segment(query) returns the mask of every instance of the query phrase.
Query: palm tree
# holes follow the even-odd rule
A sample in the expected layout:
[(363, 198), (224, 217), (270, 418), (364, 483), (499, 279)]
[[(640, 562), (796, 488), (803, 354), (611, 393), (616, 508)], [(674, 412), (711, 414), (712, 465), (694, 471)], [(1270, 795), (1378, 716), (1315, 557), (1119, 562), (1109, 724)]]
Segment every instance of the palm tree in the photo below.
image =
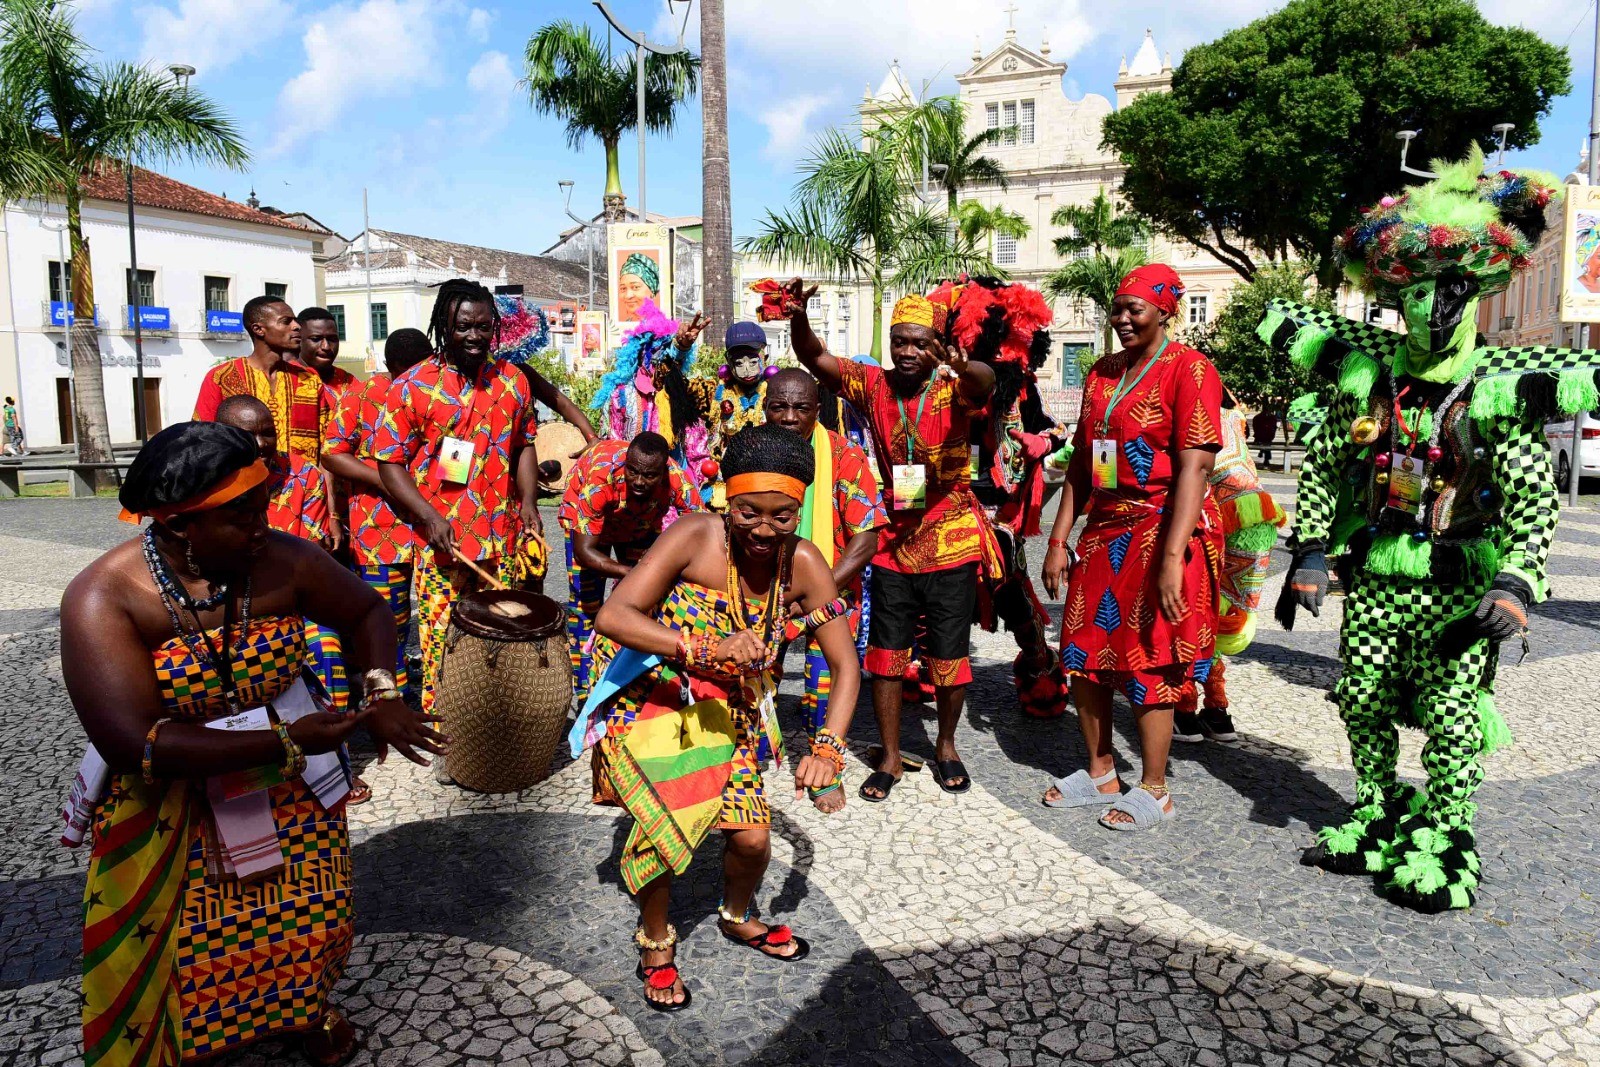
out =
[(1102, 354), (1110, 352), (1112, 331), (1109, 319), (1116, 290), (1122, 278), (1130, 271), (1145, 263), (1149, 225), (1140, 215), (1118, 213), (1102, 188), (1088, 205), (1065, 205), (1054, 212), (1051, 219), (1053, 225), (1067, 228), (1067, 234), (1053, 241), (1056, 253), (1069, 261), (1046, 277), (1043, 287), (1048, 296), (1072, 298), (1079, 307), (1088, 302), (1100, 311), (1102, 330)]
[(708, 336), (722, 338), (737, 311), (733, 289), (733, 250), (726, 86), (726, 43), (723, 0), (702, 0), (700, 14), (702, 59), (703, 187), (703, 247), (704, 307), (708, 317)]
[[(567, 143), (576, 151), (590, 136), (601, 141), (606, 159), (605, 209), (609, 221), (622, 219), (624, 198), (618, 164), (618, 147), (621, 135), (637, 127), (636, 56), (631, 52), (614, 59), (608, 42), (604, 43), (586, 27), (560, 19), (541, 28), (529, 40), (525, 55), (526, 81), (535, 111), (565, 119)], [(645, 73), (645, 124), (650, 133), (669, 132), (674, 126), (678, 106), (696, 90), (700, 63), (696, 56), (683, 52), (665, 55), (648, 55)]]
[(804, 175), (789, 211), (766, 213), (759, 235), (739, 241), (742, 251), (795, 263), (806, 269), (834, 277), (867, 276), (872, 290), (873, 315), (872, 356), (881, 356), (883, 302), (890, 287), (919, 287), (962, 273), (993, 273), (995, 269), (986, 254), (978, 255), (952, 240), (946, 215), (923, 207), (912, 197), (908, 160), (893, 138), (875, 137), (865, 146), (839, 128), (824, 132), (802, 170)]
[(163, 163), (181, 159), (242, 169), (250, 158), (238, 131), (226, 114), (205, 96), (179, 87), (166, 73), (128, 63), (98, 64), (90, 61), (91, 50), (77, 34), (71, 7), (59, 0), (0, 0), (0, 199), (57, 198), (64, 200), (70, 238), (70, 290), (74, 307), (70, 352), (74, 386), (76, 438), (81, 462), (111, 461), (112, 453), (95, 319), (91, 250), (82, 230), (82, 179), (93, 174), (126, 173), (122, 168), (134, 157)]
[(1018, 240), (1025, 238), (1032, 229), (1023, 216), (1002, 206), (990, 208), (975, 201), (968, 201), (960, 204), (955, 211), (956, 231), (962, 241), (970, 248), (976, 248), (992, 236), (1005, 236)]
[(953, 217), (958, 213), (958, 193), (965, 187), (991, 183), (1003, 190), (1009, 187), (1004, 168), (992, 158), (983, 154), (984, 150), (1000, 144), (1008, 135), (1015, 136), (1016, 127), (986, 129), (970, 137), (966, 133), (967, 106), (958, 98), (953, 96), (932, 97), (905, 112), (892, 123), (893, 131), (915, 170), (920, 171), (926, 158), (930, 174), (945, 189), (948, 213)]

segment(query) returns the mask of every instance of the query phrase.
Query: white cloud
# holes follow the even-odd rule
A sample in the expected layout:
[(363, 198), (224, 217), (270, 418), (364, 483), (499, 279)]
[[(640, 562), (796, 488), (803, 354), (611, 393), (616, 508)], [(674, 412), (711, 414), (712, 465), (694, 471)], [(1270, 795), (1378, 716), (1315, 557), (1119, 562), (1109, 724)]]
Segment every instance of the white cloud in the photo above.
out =
[(476, 43), (487, 43), (490, 35), (490, 29), (495, 17), (493, 13), (481, 8), (472, 8), (468, 15), (466, 31), (469, 38)]
[(518, 79), (506, 52), (490, 51), (482, 54), (467, 74), (467, 85), (480, 100), (480, 113), (492, 133), (503, 126), (509, 116), (512, 101), (517, 92)]
[(335, 127), (351, 105), (402, 93), (437, 80), (440, 28), (436, 22), (450, 7), (427, 0), (364, 0), (359, 5), (339, 4), (324, 11), (312, 21), (302, 37), (307, 67), (287, 83), (279, 95), (281, 132), (271, 149), (277, 153), (289, 149), (301, 136)]
[(143, 6), (134, 10), (141, 29), (140, 55), (146, 60), (160, 64), (185, 63), (197, 68), (200, 80), (258, 51), (288, 30), (294, 12), (293, 5), (283, 0), (177, 0), (176, 4)]
[(768, 140), (762, 151), (763, 156), (773, 162), (782, 164), (792, 162), (799, 157), (811, 133), (809, 124), (832, 100), (831, 96), (815, 95), (785, 96), (759, 111), (758, 118), (767, 131)]

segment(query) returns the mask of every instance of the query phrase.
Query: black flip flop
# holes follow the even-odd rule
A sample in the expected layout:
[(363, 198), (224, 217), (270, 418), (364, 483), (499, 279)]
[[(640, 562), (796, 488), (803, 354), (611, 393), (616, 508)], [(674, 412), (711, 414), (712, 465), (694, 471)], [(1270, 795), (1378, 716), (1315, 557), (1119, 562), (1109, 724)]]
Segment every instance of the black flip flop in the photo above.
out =
[[(971, 788), (972, 780), (962, 761), (957, 760), (935, 760), (936, 782), (943, 791), (954, 794), (964, 793)], [(949, 780), (955, 778), (959, 778), (963, 780), (959, 786), (953, 786), (947, 784)]]
[[(692, 992), (685, 982), (684, 989), (684, 1000), (676, 1003), (670, 1001), (660, 1002), (646, 996), (644, 1000), (648, 1008), (659, 1012), (668, 1013), (681, 1011), (690, 1007), (693, 997)], [(681, 972), (677, 972), (676, 962), (656, 967), (647, 968), (641, 963), (636, 972), (639, 981), (649, 982), (655, 973), (670, 969), (675, 972), (674, 981), (681, 979)]]
[[(874, 771), (866, 779), (858, 791), (859, 797), (868, 802), (876, 803), (886, 801), (894, 786), (898, 784), (898, 779), (887, 772), (881, 771)], [(867, 792), (868, 788), (881, 790), (882, 795), (872, 795)]]

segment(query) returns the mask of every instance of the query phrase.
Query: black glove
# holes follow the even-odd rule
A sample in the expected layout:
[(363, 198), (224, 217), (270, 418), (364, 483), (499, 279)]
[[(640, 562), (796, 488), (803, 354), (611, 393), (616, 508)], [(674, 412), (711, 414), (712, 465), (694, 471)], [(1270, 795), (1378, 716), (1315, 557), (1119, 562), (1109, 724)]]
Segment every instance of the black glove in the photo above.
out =
[(1296, 607), (1307, 609), (1314, 617), (1318, 617), (1329, 587), (1329, 575), (1324, 551), (1320, 545), (1305, 545), (1295, 556), (1275, 609), (1275, 617), (1286, 630), (1292, 630)]
[(1532, 591), (1523, 580), (1512, 575), (1499, 575), (1480, 600), (1471, 617), (1474, 635), (1498, 643), (1520, 634), (1527, 626), (1527, 608), (1532, 599)]

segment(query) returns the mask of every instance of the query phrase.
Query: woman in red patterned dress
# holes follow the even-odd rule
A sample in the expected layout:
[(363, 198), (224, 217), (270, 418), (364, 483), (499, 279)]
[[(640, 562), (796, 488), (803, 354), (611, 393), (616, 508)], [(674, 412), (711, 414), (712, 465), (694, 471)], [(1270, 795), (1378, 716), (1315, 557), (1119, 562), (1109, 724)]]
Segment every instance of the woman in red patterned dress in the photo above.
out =
[[(1100, 823), (1113, 830), (1147, 829), (1170, 820), (1175, 814), (1165, 781), (1175, 704), (1187, 688), (1206, 679), (1214, 653), (1221, 532), (1215, 505), (1207, 494), (1207, 482), (1220, 442), (1220, 377), (1204, 354), (1166, 337), (1166, 329), (1184, 291), (1178, 274), (1162, 263), (1133, 270), (1120, 284), (1110, 318), (1124, 349), (1097, 362), (1086, 379), (1074, 450), (1043, 569), (1044, 586), (1053, 598), (1066, 588), (1061, 647), (1089, 756), (1089, 767), (1057, 780), (1043, 797), (1047, 806), (1095, 806), (1115, 797)], [(1124, 793), (1114, 765), (1111, 736), (1112, 695), (1121, 690), (1136, 712), (1143, 763), (1140, 788)], [(1066, 537), (1081, 513), (1087, 520), (1072, 563)]]

